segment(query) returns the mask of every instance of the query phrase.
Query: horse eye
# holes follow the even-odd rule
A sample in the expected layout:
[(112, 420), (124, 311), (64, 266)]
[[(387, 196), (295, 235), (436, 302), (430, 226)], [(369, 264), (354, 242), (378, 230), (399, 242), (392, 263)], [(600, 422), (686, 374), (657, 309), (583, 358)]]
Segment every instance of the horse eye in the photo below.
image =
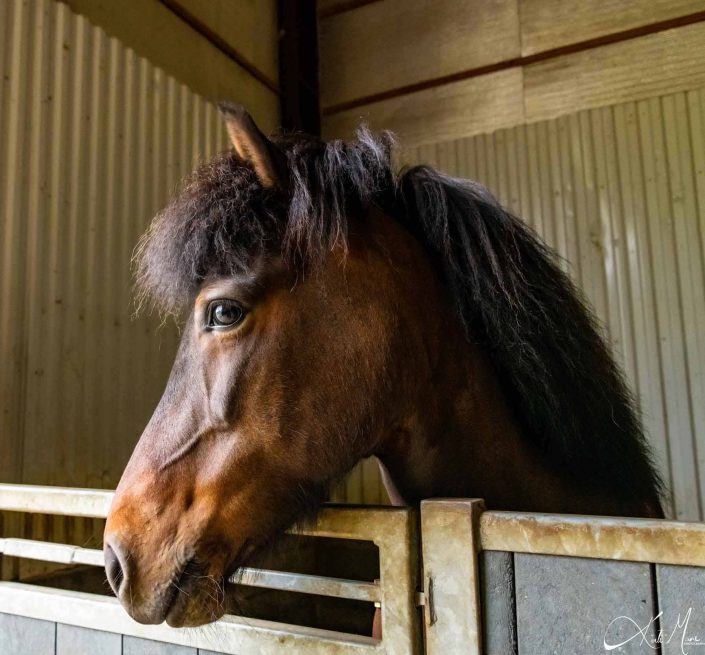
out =
[(213, 329), (221, 329), (233, 327), (241, 323), (245, 316), (245, 312), (239, 304), (231, 300), (215, 300), (210, 303), (208, 308), (207, 327)]

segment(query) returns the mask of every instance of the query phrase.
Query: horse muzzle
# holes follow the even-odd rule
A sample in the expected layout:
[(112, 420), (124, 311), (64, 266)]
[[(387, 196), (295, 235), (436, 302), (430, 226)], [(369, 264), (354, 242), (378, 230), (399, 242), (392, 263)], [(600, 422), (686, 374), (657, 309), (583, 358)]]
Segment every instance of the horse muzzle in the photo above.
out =
[(196, 501), (189, 509), (175, 496), (157, 499), (154, 493), (143, 495), (118, 490), (106, 524), (104, 539), (104, 556), (107, 579), (114, 593), (130, 616), (139, 623), (158, 624), (165, 621), (175, 627), (202, 625), (216, 620), (225, 613), (225, 579), (234, 561), (240, 562), (244, 542), (234, 530), (226, 535), (211, 526), (221, 523)]

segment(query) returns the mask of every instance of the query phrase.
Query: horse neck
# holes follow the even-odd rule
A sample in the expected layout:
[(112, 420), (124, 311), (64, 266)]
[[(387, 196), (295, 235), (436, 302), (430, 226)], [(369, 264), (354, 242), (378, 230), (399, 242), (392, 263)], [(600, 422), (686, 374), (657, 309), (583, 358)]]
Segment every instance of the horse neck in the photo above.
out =
[(658, 515), (658, 511), (644, 505), (632, 506), (597, 490), (582, 489), (539, 450), (522, 432), (504, 396), (487, 357), (477, 346), (462, 338), (462, 345), (456, 340), (448, 338), (446, 353), (440, 359), (431, 383), (424, 386), (422, 396), (416, 399), (406, 416), (381, 443), (376, 453), (387, 489), (394, 504), (414, 504), (425, 498), (440, 497), (484, 498), (487, 508), (496, 509), (566, 513), (644, 516)]
[[(369, 257), (378, 257), (392, 273), (386, 281), (390, 295), (388, 302), (400, 312), (397, 323), (402, 334), (390, 353), (395, 391), (386, 402), (380, 428), (365, 455), (376, 455), (382, 466), (383, 477), (393, 501), (401, 505), (435, 497), (483, 497), (488, 507), (498, 509), (639, 516), (659, 514), (657, 501), (651, 510), (616, 499), (599, 490), (582, 488), (575, 478), (566, 474), (566, 467), (550, 460), (522, 430), (502, 390), (489, 357), (474, 338), (469, 339), (457, 315), (456, 305), (420, 243), (396, 221), (373, 207), (366, 220), (359, 247)], [(581, 479), (591, 479), (588, 471)]]

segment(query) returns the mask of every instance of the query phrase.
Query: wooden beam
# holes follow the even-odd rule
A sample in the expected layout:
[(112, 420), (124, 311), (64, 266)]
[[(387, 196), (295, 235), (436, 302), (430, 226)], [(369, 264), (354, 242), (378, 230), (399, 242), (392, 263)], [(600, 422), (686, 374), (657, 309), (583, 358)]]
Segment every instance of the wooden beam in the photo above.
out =
[(361, 95), (348, 100), (332, 102), (322, 107), (321, 113), (324, 117), (390, 99), (466, 80), (517, 67), (526, 67), (531, 65), (558, 59), (564, 56), (600, 48), (604, 46), (630, 40), (676, 28), (705, 22), (705, 10), (672, 19), (660, 21), (647, 25), (570, 44), (523, 56), (507, 58), (499, 62), (476, 66), (443, 75), (432, 77), (407, 84), (391, 87), (382, 91)]
[(244, 56), (240, 51), (207, 23), (178, 0), (158, 0), (167, 8), (218, 50), (252, 76), (263, 84), (273, 92), (279, 94), (279, 87), (276, 81), (272, 79)]
[(319, 90), (318, 85), (318, 29), (315, 0), (279, 0), (279, 73), (281, 92), (281, 126), (288, 130), (299, 130), (315, 135), (320, 134)]

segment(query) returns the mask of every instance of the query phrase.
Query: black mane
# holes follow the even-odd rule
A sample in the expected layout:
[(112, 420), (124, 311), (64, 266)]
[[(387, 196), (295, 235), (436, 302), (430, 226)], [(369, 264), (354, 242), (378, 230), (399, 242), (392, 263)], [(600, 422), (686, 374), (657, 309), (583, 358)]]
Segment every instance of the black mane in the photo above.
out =
[(631, 395), (577, 289), (555, 263), (555, 256), (524, 223), (504, 210), (484, 187), (472, 182), (450, 178), (422, 165), (394, 173), (391, 154), (392, 140), (390, 134), (375, 135), (361, 127), (357, 141), (325, 143), (305, 136), (278, 139), (290, 167), (290, 197), (262, 188), (253, 171), (232, 153), (226, 153), (199, 167), (185, 183), (176, 200), (155, 218), (136, 251), (137, 279), (140, 295), (166, 312), (177, 312), (188, 303), (206, 278), (247, 270), (254, 256), (271, 250), (311, 264), (321, 260), (335, 245), (346, 245), (349, 222), (375, 202), (408, 228), (425, 247), (455, 298), (458, 314), (469, 334), (487, 350), (512, 408), (524, 432), (568, 475), (575, 476), (584, 484), (629, 500), (656, 500), (662, 491)]
[(394, 187), (394, 179), (390, 162), (392, 139), (388, 133), (375, 135), (361, 128), (355, 143), (332, 142), (328, 143), (303, 135), (275, 139), (286, 155), (290, 172), (290, 197), (284, 198), (281, 193), (262, 188), (253, 170), (230, 150), (204, 163), (185, 179), (177, 196), (172, 203), (156, 216), (134, 252), (139, 303), (148, 302), (163, 312), (175, 314), (190, 304), (193, 296), (208, 277), (247, 271), (255, 257), (263, 252), (282, 251), (287, 257), (314, 263), (321, 260), (337, 245), (346, 246), (349, 220), (361, 212), (378, 196)]

